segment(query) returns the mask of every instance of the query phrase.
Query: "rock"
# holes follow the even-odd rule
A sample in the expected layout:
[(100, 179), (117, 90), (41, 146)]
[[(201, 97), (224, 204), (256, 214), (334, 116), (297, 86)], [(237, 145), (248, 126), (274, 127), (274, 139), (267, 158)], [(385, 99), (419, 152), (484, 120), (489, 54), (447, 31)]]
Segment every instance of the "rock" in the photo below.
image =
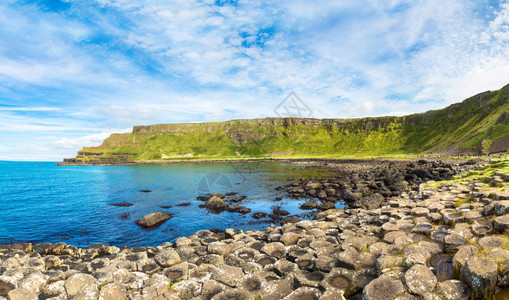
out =
[(354, 294), (357, 290), (356, 286), (353, 279), (354, 273), (350, 270), (342, 268), (334, 268), (330, 273), (326, 275), (320, 285), (325, 290), (330, 290), (335, 289), (343, 291), (343, 294), (347, 297)]
[(259, 212), (257, 212), (253, 214), (252, 217), (256, 219), (260, 219), (266, 217), (267, 215), (267, 213)]
[(227, 265), (224, 265), (220, 267), (215, 269), (212, 274), (212, 279), (222, 283), (231, 287), (235, 287), (240, 280), (242, 280), (244, 274), (241, 268), (231, 266)]
[(501, 201), (496, 201), (494, 205), (494, 210), (496, 215), (500, 216), (509, 213), (509, 200), (505, 200)]
[(427, 266), (417, 264), (413, 266), (405, 272), (404, 278), (405, 284), (410, 293), (417, 295), (423, 295), (432, 291), (435, 287), (437, 283), (437, 280), (435, 276)]
[(453, 258), (453, 275), (454, 277), (459, 279), (461, 269), (466, 262), (477, 255), (479, 251), (477, 247), (470, 245), (462, 245), (464, 246), (460, 246)]
[(479, 239), (478, 244), (485, 249), (492, 248), (502, 247), (503, 243), (503, 240), (500, 238), (496, 236), (489, 236)]
[(227, 290), (223, 291), (216, 295), (211, 298), (211, 300), (231, 300), (231, 299), (235, 300), (250, 299), (250, 294), (247, 292), (243, 290), (239, 289), (229, 289), (231, 290)]
[(307, 210), (316, 209), (318, 207), (318, 203), (315, 201), (309, 201), (307, 202), (306, 202), (300, 206), (300, 209)]
[(505, 214), (507, 215), (500, 216), (496, 218), (495, 219), (493, 225), (494, 228), (501, 233), (503, 233), (509, 231), (509, 214)]
[(177, 264), (181, 262), (181, 259), (179, 255), (175, 250), (167, 248), (165, 248), (159, 252), (154, 258), (157, 263), (161, 266), (167, 268), (165, 267), (170, 267)]
[(269, 243), (264, 245), (260, 250), (261, 252), (273, 257), (279, 258), (283, 257), (286, 253), (286, 249), (284, 245), (282, 243), (276, 242), (272, 242), (274, 243)]
[(448, 280), (439, 283), (436, 289), (436, 294), (443, 299), (450, 300), (471, 300), (471, 295), (469, 287), (463, 282), (458, 280)]
[(445, 247), (446, 251), (453, 252), (457, 250), (460, 246), (465, 245), (465, 240), (463, 236), (456, 234), (450, 234), (444, 237), (445, 244)]
[(246, 214), (251, 212), (251, 209), (248, 208), (244, 206), (238, 205), (234, 205), (227, 208), (228, 212), (233, 212), (242, 214)]
[(466, 262), (461, 269), (461, 279), (467, 283), (471, 289), (474, 297), (487, 297), (493, 295), (497, 281), (498, 271), (498, 266), (496, 262), (490, 259), (482, 257), (474, 257), (466, 261)]
[(126, 293), (126, 289), (121, 284), (115, 283), (109, 283), (102, 287), (100, 290), (99, 298), (101, 299), (108, 300), (127, 300), (128, 298)]
[(67, 295), (71, 297), (77, 294), (81, 291), (85, 289), (85, 287), (92, 287), (96, 285), (97, 281), (94, 277), (88, 274), (79, 273), (71, 276), (66, 280), (64, 285)]
[(401, 281), (401, 280), (392, 279), (387, 277), (380, 277), (370, 282), (364, 289), (362, 294), (363, 300), (380, 300), (393, 299), (397, 296), (405, 292), (405, 289)]
[(290, 224), (292, 224), (297, 223), (301, 221), (299, 218), (293, 216), (289, 216), (284, 218), (281, 220), (281, 225)]
[(216, 196), (211, 196), (207, 201), (205, 205), (208, 208), (214, 211), (222, 211), (228, 208), (228, 206), (221, 198)]
[(10, 291), (8, 293), (9, 300), (37, 300), (38, 298), (37, 293), (23, 288), (18, 288)]
[(268, 283), (266, 279), (263, 277), (259, 275), (255, 275), (251, 274), (243, 277), (241, 282), (239, 283), (239, 287), (252, 294), (258, 295), (263, 291), (264, 291)]
[(124, 207), (129, 207), (134, 205), (133, 203), (127, 202), (120, 202), (118, 203), (114, 203), (110, 204), (111, 206)]
[(157, 213), (152, 213), (144, 216), (140, 219), (136, 221), (136, 224), (146, 228), (154, 227), (163, 223), (168, 220), (172, 218), (172, 215), (162, 212), (155, 212)]
[(281, 242), (286, 246), (293, 245), (295, 245), (301, 236), (301, 235), (294, 232), (286, 232), (281, 236), (280, 241)]
[(291, 292), (288, 296), (282, 299), (285, 300), (299, 300), (303, 299), (316, 300), (320, 299), (321, 293), (318, 289), (309, 287), (300, 287), (295, 290)]
[(434, 270), (438, 281), (440, 282), (452, 279), (453, 277), (453, 256), (449, 254), (438, 254), (431, 259), (430, 265)]
[(211, 254), (217, 254), (223, 256), (225, 256), (231, 253), (233, 249), (231, 245), (223, 242), (215, 242), (208, 244), (207, 249), (207, 251)]
[[(0, 296), (7, 296), (9, 291), (10, 291), (16, 288), (17, 287), (13, 284), (9, 282), (7, 282), (0, 278)], [(24, 274), (21, 274), (21, 278), (23, 275)]]
[(320, 286), (320, 282), (322, 281), (324, 277), (324, 273), (323, 273), (319, 271), (308, 271), (297, 269), (294, 273), (295, 279), (299, 286), (305, 286), (317, 288)]
[(276, 280), (268, 283), (265, 289), (261, 292), (260, 297), (260, 298), (264, 300), (267, 299), (267, 300), (274, 299), (282, 299), (293, 291), (293, 280)]

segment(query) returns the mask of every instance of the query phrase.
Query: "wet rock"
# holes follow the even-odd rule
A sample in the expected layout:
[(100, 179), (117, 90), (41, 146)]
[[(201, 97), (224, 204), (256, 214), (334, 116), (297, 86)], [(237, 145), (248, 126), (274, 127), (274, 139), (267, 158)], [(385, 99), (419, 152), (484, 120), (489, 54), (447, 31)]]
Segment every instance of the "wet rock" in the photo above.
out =
[(244, 206), (238, 205), (234, 205), (227, 208), (228, 212), (233, 212), (242, 214), (246, 214), (251, 212), (251, 209), (248, 208)]
[(401, 280), (392, 279), (387, 277), (380, 277), (370, 282), (364, 289), (362, 294), (363, 300), (377, 300), (392, 299), (401, 294), (405, 292), (405, 288), (401, 281)]
[(318, 207), (318, 203), (315, 201), (309, 201), (305, 203), (300, 206), (300, 209), (307, 210), (316, 209)]
[(256, 219), (258, 219), (265, 218), (267, 215), (267, 213), (259, 212), (257, 212), (253, 214), (252, 217)]
[(466, 261), (466, 262), (461, 269), (461, 279), (467, 283), (471, 289), (472, 293), (474, 297), (488, 297), (494, 293), (498, 274), (498, 266), (496, 262), (490, 259), (482, 257), (474, 257)]
[(144, 216), (140, 219), (136, 221), (136, 225), (137, 224), (143, 227), (148, 228), (157, 226), (172, 218), (173, 217), (169, 214), (162, 212), (155, 212), (157, 213), (152, 213)]
[(133, 203), (127, 202), (120, 202), (118, 203), (114, 203), (110, 204), (111, 206), (124, 207), (129, 207), (134, 205)]
[(469, 287), (463, 282), (458, 280), (448, 280), (439, 283), (436, 289), (436, 294), (443, 299), (452, 300), (471, 300), (471, 295)]
[(437, 280), (435, 276), (427, 266), (417, 264), (413, 266), (405, 272), (404, 278), (405, 284), (410, 293), (417, 295), (423, 295), (433, 291), (437, 283)]
[(297, 223), (301, 221), (299, 218), (293, 216), (289, 216), (284, 218), (281, 220), (281, 225), (289, 224), (293, 224)]
[(209, 198), (206, 203), (205, 206), (211, 210), (216, 211), (222, 211), (227, 209), (228, 208), (228, 204), (225, 203), (221, 198), (216, 196), (213, 196)]

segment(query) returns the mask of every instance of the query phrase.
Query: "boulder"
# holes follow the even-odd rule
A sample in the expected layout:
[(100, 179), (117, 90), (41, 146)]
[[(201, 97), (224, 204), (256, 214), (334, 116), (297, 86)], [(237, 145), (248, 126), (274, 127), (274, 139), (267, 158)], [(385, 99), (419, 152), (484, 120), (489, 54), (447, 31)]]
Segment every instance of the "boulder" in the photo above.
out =
[(405, 284), (409, 292), (416, 295), (423, 295), (432, 291), (433, 291), (437, 283), (437, 280), (435, 276), (429, 268), (423, 265), (418, 264), (413, 266), (405, 272), (404, 278)]
[(498, 266), (496, 261), (483, 257), (474, 257), (466, 261), (466, 262), (461, 269), (461, 279), (467, 283), (471, 289), (474, 297), (486, 298), (490, 296), (494, 293), (497, 281), (498, 271)]
[(148, 228), (157, 226), (172, 218), (172, 215), (162, 212), (155, 212), (157, 213), (152, 213), (144, 216), (140, 219), (136, 221), (136, 224), (143, 227)]
[(457, 280), (448, 280), (439, 283), (436, 289), (436, 294), (443, 299), (452, 300), (471, 300), (471, 295), (469, 287), (464, 282)]
[(211, 196), (207, 201), (205, 205), (208, 208), (215, 211), (220, 211), (224, 210), (228, 208), (228, 206), (221, 198), (216, 196)]
[(396, 296), (405, 292), (404, 286), (400, 280), (387, 277), (379, 277), (369, 283), (364, 289), (362, 295), (362, 300), (377, 300), (394, 299)]
[(502, 233), (509, 231), (509, 214), (505, 214), (507, 215), (500, 216), (496, 218), (495, 219), (493, 225), (496, 230)]
[(156, 254), (154, 258), (157, 263), (164, 268), (173, 266), (181, 262), (181, 259), (178, 253), (174, 250), (170, 248), (165, 248), (162, 250), (157, 254)]

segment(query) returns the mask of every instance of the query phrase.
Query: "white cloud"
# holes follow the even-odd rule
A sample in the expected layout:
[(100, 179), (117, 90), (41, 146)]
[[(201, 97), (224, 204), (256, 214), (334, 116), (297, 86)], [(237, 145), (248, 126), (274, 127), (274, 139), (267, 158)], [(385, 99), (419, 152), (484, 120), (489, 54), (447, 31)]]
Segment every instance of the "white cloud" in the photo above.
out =
[(42, 134), (60, 135), (59, 143), (47, 144), (39, 149), (69, 149), (81, 144), (99, 143), (101, 132), (143, 124), (200, 121), (214, 121), (272, 115), (274, 109), (293, 89), (314, 112), (314, 117), (354, 117), (409, 113), (439, 108), (485, 90), (501, 88), (509, 79), (509, 5), (505, 0), (495, 13), (478, 2), (455, 0), (447, 1), (371, 0), (367, 2), (283, 0), (275, 2), (239, 0), (237, 6), (216, 6), (215, 1), (181, 0), (99, 0), (87, 2), (70, 0), (72, 11), (61, 13), (44, 12), (33, 5), (21, 5), (14, 1), (0, 4), (0, 92), (4, 97), (0, 104), (0, 130), (22, 133), (39, 132), (16, 141), (16, 149), (29, 145), (34, 136)]

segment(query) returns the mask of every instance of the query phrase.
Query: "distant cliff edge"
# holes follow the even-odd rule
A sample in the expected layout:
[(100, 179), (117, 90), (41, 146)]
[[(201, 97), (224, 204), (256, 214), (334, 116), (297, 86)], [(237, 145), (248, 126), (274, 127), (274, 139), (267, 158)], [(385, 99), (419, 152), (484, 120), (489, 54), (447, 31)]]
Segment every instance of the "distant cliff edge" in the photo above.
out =
[(65, 159), (63, 163), (78, 164), (121, 164), (152, 161), (211, 159), (291, 157), (320, 157), (350, 155), (376, 155), (414, 153), (463, 154), (478, 154), (504, 152), (509, 150), (509, 84), (500, 90), (484, 92), (442, 109), (400, 117), (383, 117), (352, 119), (271, 118), (227, 121), (222, 122), (174, 124), (162, 124), (147, 126), (134, 126), (132, 133), (113, 134), (97, 147), (82, 148), (75, 158)]

